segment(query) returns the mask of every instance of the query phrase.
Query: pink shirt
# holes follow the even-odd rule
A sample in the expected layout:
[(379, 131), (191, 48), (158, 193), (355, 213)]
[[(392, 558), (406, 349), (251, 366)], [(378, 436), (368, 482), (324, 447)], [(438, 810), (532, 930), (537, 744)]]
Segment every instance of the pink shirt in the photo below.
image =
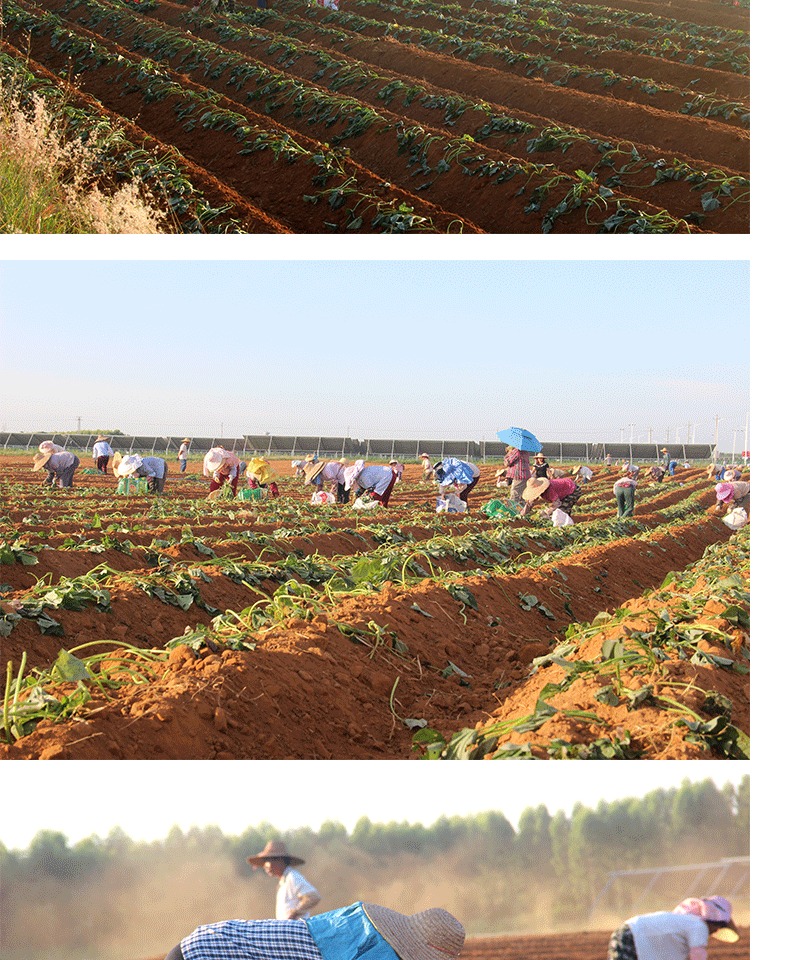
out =
[(573, 493), (577, 486), (575, 481), (571, 478), (559, 478), (549, 480), (549, 488), (540, 496), (549, 502), (561, 500)]

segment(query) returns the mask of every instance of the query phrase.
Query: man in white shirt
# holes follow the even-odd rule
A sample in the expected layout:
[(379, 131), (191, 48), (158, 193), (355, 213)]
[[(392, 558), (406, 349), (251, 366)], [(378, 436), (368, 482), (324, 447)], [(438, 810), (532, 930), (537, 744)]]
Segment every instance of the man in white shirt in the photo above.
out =
[(282, 841), (269, 841), (266, 846), (259, 854), (246, 858), (254, 869), (263, 868), (268, 875), (279, 879), (276, 900), (275, 919), (280, 920), (298, 919), (309, 917), (311, 909), (321, 900), (319, 892), (293, 866), (305, 863), (303, 859), (288, 854), (285, 845)]

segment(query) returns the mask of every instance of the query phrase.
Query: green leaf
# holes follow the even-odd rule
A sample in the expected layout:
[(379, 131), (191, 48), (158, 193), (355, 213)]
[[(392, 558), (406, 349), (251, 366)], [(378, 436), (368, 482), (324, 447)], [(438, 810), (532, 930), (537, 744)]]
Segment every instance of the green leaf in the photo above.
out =
[(53, 665), (52, 672), (54, 678), (69, 682), (81, 680), (92, 680), (91, 674), (81, 660), (62, 648), (59, 654)]

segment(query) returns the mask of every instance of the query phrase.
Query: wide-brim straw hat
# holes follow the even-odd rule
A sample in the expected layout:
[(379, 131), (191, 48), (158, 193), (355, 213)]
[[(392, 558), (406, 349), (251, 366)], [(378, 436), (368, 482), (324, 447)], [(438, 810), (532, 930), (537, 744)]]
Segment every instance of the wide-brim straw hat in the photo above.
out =
[(95, 442), (109, 441), (109, 437), (104, 435), (99, 435), (95, 437)]
[(123, 457), (117, 465), (113, 469), (117, 477), (126, 477), (130, 476), (142, 466), (142, 457), (136, 454), (132, 454)]
[(433, 908), (411, 915), (405, 915), (378, 905), (363, 903), (363, 909), (376, 929), (395, 951), (402, 960), (449, 960), (460, 955), (465, 939), (465, 928), (452, 914), (441, 908)]
[(33, 462), (33, 471), (41, 471), (53, 455), (53, 451), (43, 451), (45, 452), (40, 452), (34, 455)]
[(114, 476), (119, 477), (118, 468), (124, 456), (119, 452), (115, 452), (111, 464), (111, 468)]
[(523, 500), (530, 503), (537, 499), (549, 488), (550, 482), (548, 478), (537, 478), (533, 477), (528, 480), (524, 491), (522, 495)]
[(255, 855), (247, 857), (247, 861), (253, 865), (261, 864), (268, 860), (277, 859), (287, 860), (291, 864), (296, 865), (300, 865), (305, 863), (304, 859), (291, 855), (282, 841), (269, 841), (261, 852)]
[(191, 443), (191, 438), (186, 437), (188, 438), (182, 438), (182, 443)]
[(316, 463), (310, 463), (304, 470), (305, 480), (306, 484), (310, 482), (322, 472), (326, 464), (324, 460), (318, 460)]

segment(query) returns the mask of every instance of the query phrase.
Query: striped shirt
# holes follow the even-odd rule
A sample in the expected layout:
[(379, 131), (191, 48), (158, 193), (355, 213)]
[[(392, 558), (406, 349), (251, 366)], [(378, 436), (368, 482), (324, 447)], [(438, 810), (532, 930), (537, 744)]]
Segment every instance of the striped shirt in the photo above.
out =
[(531, 474), (529, 453), (526, 451), (521, 451), (514, 449), (506, 453), (504, 457), (504, 462), (507, 468), (507, 475), (510, 479), (521, 480), (526, 480), (530, 478)]

